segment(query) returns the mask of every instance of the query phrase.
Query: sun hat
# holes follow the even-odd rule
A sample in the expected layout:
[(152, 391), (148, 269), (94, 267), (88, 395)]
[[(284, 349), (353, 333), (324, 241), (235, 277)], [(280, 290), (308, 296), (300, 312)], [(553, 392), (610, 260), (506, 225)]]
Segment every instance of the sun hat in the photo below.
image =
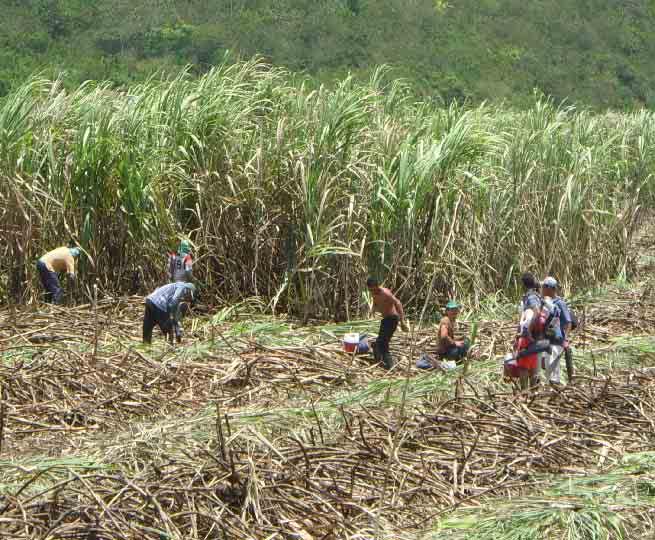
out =
[(461, 305), (454, 300), (449, 300), (445, 307), (446, 310), (457, 309), (461, 308)]
[(558, 284), (557, 280), (553, 277), (552, 276), (548, 276), (543, 280), (542, 285), (544, 287), (553, 288), (557, 288)]

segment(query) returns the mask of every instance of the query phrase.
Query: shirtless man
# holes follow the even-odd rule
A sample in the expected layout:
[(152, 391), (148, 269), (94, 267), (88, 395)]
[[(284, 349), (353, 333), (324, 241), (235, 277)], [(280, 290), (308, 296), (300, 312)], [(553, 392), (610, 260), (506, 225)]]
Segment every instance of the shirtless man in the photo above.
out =
[(378, 281), (373, 278), (368, 278), (367, 283), (367, 287), (372, 296), (373, 301), (372, 312), (379, 311), (382, 315), (382, 319), (377, 339), (373, 348), (374, 356), (377, 361), (383, 360), (385, 368), (390, 369), (393, 367), (393, 359), (389, 350), (389, 343), (399, 323), (404, 331), (409, 331), (405, 318), (402, 304), (393, 294), (389, 289), (381, 287)]
[(467, 355), (469, 347), (468, 340), (460, 341), (455, 341), (455, 334), (457, 326), (457, 320), (461, 307), (456, 301), (450, 300), (445, 307), (445, 316), (440, 320), (438, 333), (439, 335), (439, 344), (438, 353), (439, 357), (457, 361), (461, 360)]

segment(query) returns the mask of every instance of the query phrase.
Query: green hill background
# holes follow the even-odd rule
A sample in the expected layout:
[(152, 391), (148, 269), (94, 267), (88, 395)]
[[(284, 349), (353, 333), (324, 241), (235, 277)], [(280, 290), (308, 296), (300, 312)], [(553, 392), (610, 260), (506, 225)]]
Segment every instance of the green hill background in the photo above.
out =
[(66, 70), (68, 85), (88, 79), (107, 79), (120, 84), (141, 80), (155, 71), (176, 71), (190, 63), (200, 72), (221, 61), (259, 54), (273, 64), (306, 73), (319, 82), (328, 82), (349, 72), (367, 78), (380, 63), (392, 66), (392, 75), (406, 78), (420, 96), (445, 100), (502, 101), (519, 106), (534, 102), (534, 91), (593, 108), (625, 108), (654, 105), (655, 58), (655, 1), (641, 0), (181, 0), (0, 0), (3, 22), (0, 26), (0, 96), (38, 70), (50, 76)]

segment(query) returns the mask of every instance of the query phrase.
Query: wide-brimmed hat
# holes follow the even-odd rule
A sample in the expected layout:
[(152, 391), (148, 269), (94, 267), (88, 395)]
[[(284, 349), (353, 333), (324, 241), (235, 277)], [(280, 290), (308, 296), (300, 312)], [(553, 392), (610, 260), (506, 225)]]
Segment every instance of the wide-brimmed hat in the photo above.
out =
[(459, 309), (461, 308), (461, 305), (457, 302), (454, 300), (449, 300), (445, 307), (446, 310)]

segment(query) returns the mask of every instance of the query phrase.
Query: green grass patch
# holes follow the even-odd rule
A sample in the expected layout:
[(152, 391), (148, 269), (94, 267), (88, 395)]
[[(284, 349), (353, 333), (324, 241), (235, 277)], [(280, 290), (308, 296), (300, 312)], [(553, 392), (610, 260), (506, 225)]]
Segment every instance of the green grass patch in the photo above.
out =
[(643, 538), (644, 530), (638, 524), (645, 524), (644, 515), (655, 506), (655, 452), (626, 455), (621, 465), (608, 472), (589, 474), (583, 477), (556, 478), (544, 479), (546, 485), (541, 493), (534, 493), (512, 499), (488, 500), (482, 507), (458, 510), (438, 522), (434, 530), (424, 536), (425, 540), (440, 539), (465, 540), (540, 540), (546, 538), (563, 538), (569, 540), (589, 540), (632, 539)]
[[(71, 471), (81, 475), (94, 471), (109, 469), (112, 465), (102, 463), (92, 458), (84, 456), (61, 456), (57, 457), (33, 456), (26, 459), (0, 460), (0, 493), (14, 493), (23, 488), (23, 493), (28, 494), (37, 493), (48, 488), (70, 476)], [(26, 486), (27, 479), (34, 480)]]

